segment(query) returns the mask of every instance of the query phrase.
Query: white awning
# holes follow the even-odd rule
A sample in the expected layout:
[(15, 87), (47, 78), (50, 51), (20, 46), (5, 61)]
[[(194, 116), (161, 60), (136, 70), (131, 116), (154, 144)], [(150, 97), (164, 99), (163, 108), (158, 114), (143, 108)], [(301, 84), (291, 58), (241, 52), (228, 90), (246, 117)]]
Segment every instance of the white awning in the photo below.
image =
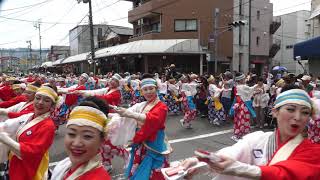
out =
[(61, 63), (64, 59), (65, 58), (60, 58), (62, 59), (59, 59), (53, 62), (52, 65), (55, 66), (62, 64)]
[(41, 67), (47, 68), (50, 67), (53, 67), (53, 62), (52, 61), (48, 61), (43, 63), (42, 62)]
[[(100, 58), (117, 55), (138, 54), (205, 54), (205, 51), (200, 50), (199, 45), (198, 39), (167, 39), (163, 40), (143, 40), (131, 42), (115, 46), (105, 48), (95, 51), (95, 58)], [(79, 62), (87, 60), (91, 54), (88, 52), (80, 54), (71, 56), (61, 61), (59, 64), (63, 64)], [(55, 60), (54, 65), (57, 65)]]
[(311, 13), (309, 20), (310, 19), (312, 19), (320, 15), (320, 5), (318, 5)]
[(60, 64), (63, 64), (72, 63), (84, 61), (88, 59), (88, 55), (91, 53), (87, 52), (85, 53), (80, 54), (72, 56), (71, 56), (63, 60)]
[(205, 52), (201, 51), (199, 47), (198, 39), (166, 39), (164, 40), (143, 40), (131, 42), (115, 46), (104, 48), (97, 51), (96, 50), (95, 57), (97, 58), (101, 58), (115, 55), (136, 54), (205, 54)]

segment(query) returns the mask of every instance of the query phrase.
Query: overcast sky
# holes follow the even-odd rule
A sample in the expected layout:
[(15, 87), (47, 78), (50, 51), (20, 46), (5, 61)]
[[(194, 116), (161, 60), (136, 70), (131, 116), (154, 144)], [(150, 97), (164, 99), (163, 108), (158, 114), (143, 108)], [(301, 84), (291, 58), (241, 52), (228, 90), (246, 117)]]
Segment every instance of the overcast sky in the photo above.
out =
[[(34, 22), (40, 19), (42, 22), (40, 26), (42, 39), (42, 47), (48, 48), (52, 45), (68, 45), (69, 40), (68, 35), (69, 30), (74, 27), (82, 20), (81, 24), (88, 22), (88, 18), (84, 16), (88, 13), (88, 4), (77, 3), (77, 0), (1, 0), (3, 1), (0, 12), (0, 48), (4, 48), (27, 47), (27, 40), (32, 40), (32, 48), (39, 48), (39, 40), (38, 31), (34, 26)], [(132, 3), (121, 0), (92, 0), (93, 12), (93, 19), (94, 23), (106, 23), (116, 25), (131, 26), (127, 21), (128, 10), (132, 9)], [(270, 0), (274, 5), (274, 15), (278, 15), (300, 10), (310, 10), (311, 0)]]

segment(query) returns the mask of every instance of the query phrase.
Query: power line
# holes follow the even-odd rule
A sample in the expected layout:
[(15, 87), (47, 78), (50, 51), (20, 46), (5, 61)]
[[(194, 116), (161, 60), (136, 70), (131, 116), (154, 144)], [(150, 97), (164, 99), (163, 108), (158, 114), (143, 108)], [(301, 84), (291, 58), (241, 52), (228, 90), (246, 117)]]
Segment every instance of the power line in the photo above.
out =
[(42, 31), (43, 32), (45, 32), (57, 25), (59, 21), (60, 21), (68, 15), (73, 9), (77, 4), (78, 3), (74, 3), (72, 7), (62, 16), (61, 17), (58, 21), (58, 22), (52, 25), (48, 28)]
[[(82, 21), (86, 18), (89, 13), (86, 13), (88, 14), (84, 14), (86, 15), (78, 22), (76, 26), (80, 25)], [(63, 41), (69, 36), (69, 33), (66, 33), (68, 34), (57, 43), (58, 45)]]
[(9, 9), (0, 10), (0, 12), (6, 11), (10, 11), (20, 9), (31, 7), (37, 6), (51, 1), (53, 0), (48, 0), (38, 3), (24, 6), (15, 8)]

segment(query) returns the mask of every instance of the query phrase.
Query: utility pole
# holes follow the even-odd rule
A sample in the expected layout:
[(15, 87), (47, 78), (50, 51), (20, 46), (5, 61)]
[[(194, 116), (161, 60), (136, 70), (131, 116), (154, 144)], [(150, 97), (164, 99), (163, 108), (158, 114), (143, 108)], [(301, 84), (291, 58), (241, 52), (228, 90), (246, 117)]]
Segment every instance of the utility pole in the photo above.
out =
[(91, 0), (81, 0), (77, 0), (79, 4), (82, 1), (84, 3), (88, 3), (89, 7), (89, 22), (90, 38), (91, 54), (91, 61), (93, 64), (94, 71), (94, 75), (96, 75), (96, 63), (95, 58), (94, 41), (93, 26), (92, 13), (92, 9)]
[(40, 65), (42, 63), (42, 59), (41, 52), (42, 51), (41, 48), (41, 30), (40, 32), (41, 28), (40, 29), (41, 25), (41, 20), (39, 19), (37, 23), (34, 24), (34, 27), (39, 30), (39, 44), (40, 48), (39, 52), (40, 58), (39, 56)]
[(214, 58), (213, 56), (215, 64), (214, 65), (214, 73), (217, 74), (217, 69), (218, 53), (218, 35), (219, 19), (219, 10), (220, 12), (219, 8), (215, 8), (214, 15), (214, 45), (215, 43), (214, 48)]
[[(29, 44), (28, 46), (29, 52), (29, 59), (31, 66), (32, 64), (32, 57), (31, 50), (32, 52), (31, 46), (32, 48), (31, 40), (29, 40), (25, 42)], [(27, 60), (26, 66), (26, 70), (27, 70), (31, 67), (29, 67), (29, 63)]]

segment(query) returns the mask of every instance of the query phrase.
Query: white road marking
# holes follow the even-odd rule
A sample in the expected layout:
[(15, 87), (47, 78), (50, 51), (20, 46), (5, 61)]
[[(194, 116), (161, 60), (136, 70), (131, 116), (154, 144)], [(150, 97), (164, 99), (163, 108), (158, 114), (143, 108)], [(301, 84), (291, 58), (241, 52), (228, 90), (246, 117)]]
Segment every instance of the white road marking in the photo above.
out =
[(224, 134), (229, 133), (233, 131), (233, 129), (227, 129), (229, 130), (225, 130), (217, 132), (206, 134), (196, 136), (188, 138), (184, 138), (172, 140), (169, 140), (169, 143), (172, 144), (181, 142), (190, 141), (194, 140), (199, 139), (210, 137)]
[[(187, 138), (183, 138), (179, 139), (169, 140), (169, 143), (172, 144), (182, 142), (190, 141), (198, 139), (206, 138), (220, 135), (229, 133), (233, 131), (233, 129), (227, 129), (229, 130), (225, 130), (212, 133), (200, 135), (195, 136)], [(49, 163), (49, 167), (53, 167), (53, 166), (57, 165), (58, 162), (51, 162), (53, 163)], [(115, 177), (119, 176), (122, 174), (117, 174), (119, 175), (112, 176)]]

